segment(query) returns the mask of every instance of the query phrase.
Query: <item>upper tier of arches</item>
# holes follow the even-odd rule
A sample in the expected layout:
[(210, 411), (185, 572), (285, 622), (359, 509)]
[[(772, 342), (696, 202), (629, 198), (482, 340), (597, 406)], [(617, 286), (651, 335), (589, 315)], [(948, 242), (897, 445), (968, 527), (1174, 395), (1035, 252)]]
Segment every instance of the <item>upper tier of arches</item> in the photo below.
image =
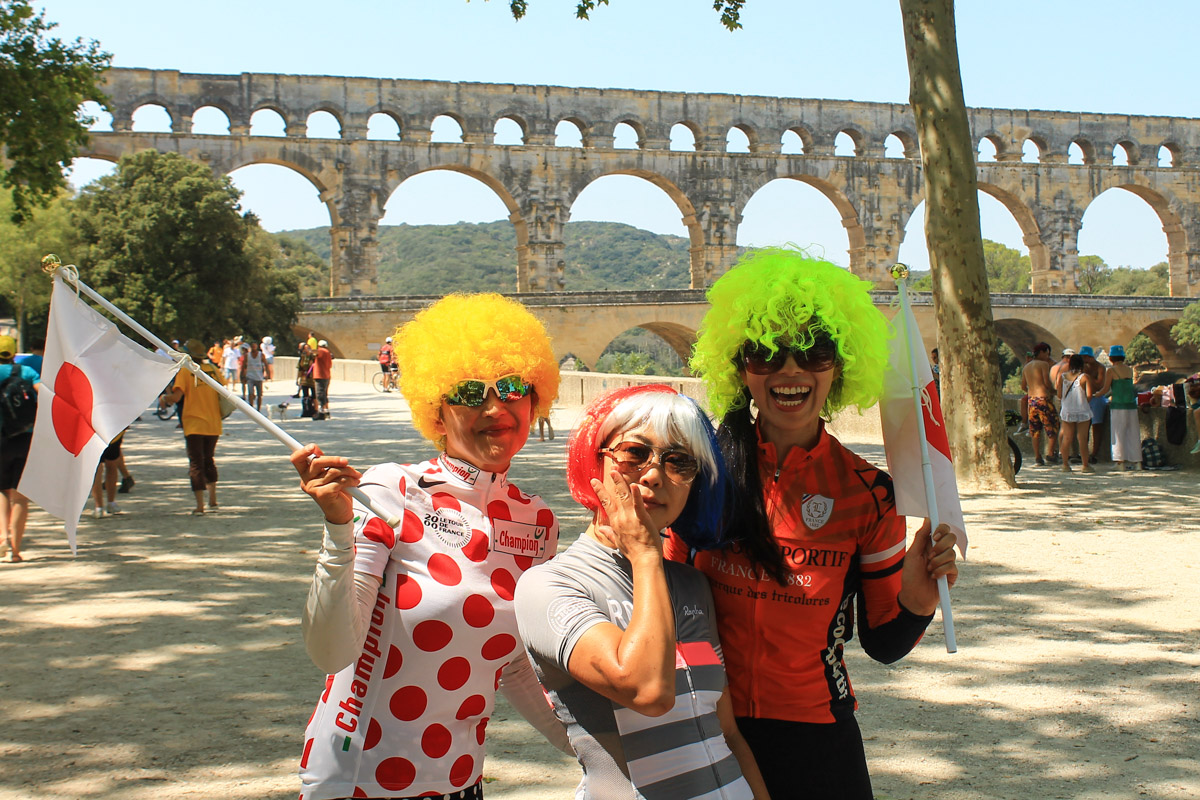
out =
[[(581, 146), (559, 142), (561, 123), (569, 123), (584, 148), (613, 148), (619, 126), (632, 128), (638, 149), (765, 154), (843, 155), (885, 157), (892, 136), (891, 156), (919, 157), (915, 125), (908, 105), (900, 104), (544, 86), (262, 74), (192, 75), (170, 70), (113, 69), (106, 74), (113, 131), (132, 130), (134, 112), (148, 104), (163, 108), (172, 133), (192, 133), (198, 112), (219, 111), (229, 123), (216, 134), (252, 135), (251, 117), (265, 109), (280, 115), (286, 137), (432, 141), (437, 118), (448, 118), (459, 125), (462, 143), (546, 146)], [(981, 160), (1179, 168), (1200, 163), (1200, 119), (981, 108), (968, 110), (975, 141), (985, 145)], [(333, 118), (319, 133), (312, 132), (313, 115)], [(496, 125), (503, 120), (511, 133), (503, 134)], [(692, 139), (681, 145), (681, 127)]]

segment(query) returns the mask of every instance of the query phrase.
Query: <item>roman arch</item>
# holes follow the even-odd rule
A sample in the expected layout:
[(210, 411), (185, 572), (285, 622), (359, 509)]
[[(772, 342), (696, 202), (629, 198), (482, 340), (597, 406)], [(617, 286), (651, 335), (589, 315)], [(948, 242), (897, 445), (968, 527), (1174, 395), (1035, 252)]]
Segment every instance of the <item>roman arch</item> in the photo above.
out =
[[(563, 227), (575, 197), (596, 178), (612, 174), (639, 175), (663, 189), (676, 204), (691, 241), (691, 286), (704, 288), (734, 262), (740, 213), (756, 190), (776, 177), (802, 180), (822, 191), (841, 215), (850, 243), (850, 269), (885, 289), (907, 223), (923, 194), (914, 123), (908, 105), (730, 95), (272, 74), (204, 75), (165, 70), (111, 69), (106, 75), (113, 132), (95, 132), (79, 155), (112, 160), (143, 148), (182, 153), (224, 174), (249, 164), (268, 163), (291, 167), (315, 185), (330, 211), (335, 295), (376, 294), (376, 230), (388, 197), (407, 177), (434, 169), (458, 170), (482, 181), (505, 203), (517, 234), (518, 292), (563, 292)], [(978, 164), (980, 188), (999, 199), (1018, 221), (1030, 250), (1034, 293), (1075, 292), (1077, 239), (1087, 205), (1108, 188), (1125, 188), (1145, 200), (1161, 221), (1167, 237), (1172, 296), (1200, 296), (1200, 119), (981, 108), (969, 110), (974, 137), (994, 144), (997, 161)], [(133, 133), (132, 113), (149, 103), (163, 106), (172, 120), (171, 133)], [(229, 135), (193, 135), (192, 116), (205, 106), (220, 109), (230, 121)], [(306, 139), (306, 119), (318, 110), (334, 115), (341, 127), (341, 139)], [(250, 116), (268, 108), (284, 117), (285, 137), (250, 136)], [(430, 142), (431, 123), (438, 116), (452, 117), (462, 128), (462, 143)], [(375, 114), (385, 114), (399, 125), (400, 141), (367, 139), (368, 120)], [(522, 145), (494, 145), (493, 127), (500, 118), (515, 121), (524, 135)], [(581, 131), (583, 147), (555, 147), (555, 129), (561, 121), (571, 122)], [(695, 152), (670, 150), (670, 130), (680, 123), (695, 135)], [(638, 132), (638, 150), (613, 149), (613, 130), (623, 122)], [(726, 153), (726, 135), (735, 127), (748, 137), (750, 153)], [(799, 135), (804, 154), (782, 155), (780, 139), (789, 130)], [(844, 132), (856, 143), (854, 156), (834, 156), (834, 140)], [(903, 158), (885, 158), (884, 141), (893, 134), (904, 144)], [(1034, 142), (1040, 161), (1021, 161), (1026, 142)], [(1120, 147), (1129, 164), (1115, 167), (1107, 155)], [(1083, 152), (1083, 164), (1067, 163), (1072, 144)]]

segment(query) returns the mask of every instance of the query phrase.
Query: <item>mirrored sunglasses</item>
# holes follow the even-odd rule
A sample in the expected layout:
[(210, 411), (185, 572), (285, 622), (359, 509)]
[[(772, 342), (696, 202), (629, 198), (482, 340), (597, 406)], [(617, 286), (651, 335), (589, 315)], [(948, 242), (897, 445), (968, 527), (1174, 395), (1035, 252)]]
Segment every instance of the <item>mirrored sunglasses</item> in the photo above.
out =
[(762, 375), (774, 373), (781, 370), (790, 354), (799, 368), (809, 372), (821, 372), (830, 370), (837, 364), (839, 355), (837, 345), (826, 333), (822, 332), (816, 335), (810, 346), (802, 347), (781, 343), (773, 350), (757, 342), (745, 342), (738, 352), (737, 362), (739, 367), (750, 373)]
[(508, 375), (493, 381), (474, 379), (463, 380), (454, 385), (445, 398), (448, 404), (470, 407), (478, 407), (484, 403), (489, 390), (494, 390), (500, 402), (513, 402), (529, 395), (534, 387), (517, 375)]
[(656, 464), (672, 482), (683, 484), (692, 482), (698, 474), (700, 466), (698, 460), (686, 452), (672, 449), (658, 449), (639, 442), (628, 441), (619, 443), (607, 448), (602, 448), (600, 452), (609, 454), (620, 473), (628, 475), (639, 475)]

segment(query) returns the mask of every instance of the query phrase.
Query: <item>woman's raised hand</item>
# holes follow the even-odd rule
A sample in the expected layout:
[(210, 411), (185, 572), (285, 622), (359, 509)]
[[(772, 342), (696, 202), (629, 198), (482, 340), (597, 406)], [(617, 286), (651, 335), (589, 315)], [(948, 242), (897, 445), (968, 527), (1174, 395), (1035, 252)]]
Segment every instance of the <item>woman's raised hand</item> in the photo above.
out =
[(358, 485), (362, 473), (349, 466), (347, 458), (332, 456), (326, 456), (317, 445), (311, 444), (291, 454), (290, 460), (301, 477), (301, 487), (321, 508), (327, 521), (332, 524), (345, 524), (353, 519), (352, 499), (344, 490)]
[(931, 533), (930, 522), (927, 518), (915, 535), (904, 559), (902, 575), (902, 587), (899, 594), (899, 600), (904, 607), (915, 614), (926, 616), (933, 614), (938, 605), (939, 597), (936, 583), (938, 578), (945, 576), (950, 587), (955, 584), (958, 572), (954, 547), (957, 540), (955, 533), (944, 523)]
[(601, 504), (602, 517), (595, 526), (597, 535), (632, 561), (638, 557), (653, 554), (661, 559), (663, 550), (662, 538), (659, 532), (655, 530), (647, 512), (637, 483), (630, 483), (624, 475), (614, 469), (610, 473), (611, 487), (596, 479), (591, 479), (591, 486)]

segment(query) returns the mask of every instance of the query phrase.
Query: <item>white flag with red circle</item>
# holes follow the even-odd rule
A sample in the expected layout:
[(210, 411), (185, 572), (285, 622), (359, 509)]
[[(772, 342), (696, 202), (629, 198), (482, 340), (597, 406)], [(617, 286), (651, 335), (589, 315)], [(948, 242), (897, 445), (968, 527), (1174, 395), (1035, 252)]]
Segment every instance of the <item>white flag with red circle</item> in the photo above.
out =
[(894, 320), (896, 335), (891, 343), (889, 366), (884, 382), (884, 397), (879, 405), (888, 467), (894, 485), (897, 513), (906, 516), (930, 518), (926, 494), (912, 373), (914, 364), (920, 396), (924, 431), (931, 467), (938, 522), (949, 525), (956, 535), (960, 551), (966, 558), (967, 540), (955, 474), (938, 390), (911, 307), (903, 302)]
[(123, 336), (112, 322), (102, 317), (56, 275), (54, 281), (36, 421), (29, 454), (18, 491), (64, 522), (72, 552), (76, 551), (75, 529), (91, 489), (98, 461), (107, 444), (139, 416), (171, 380), (179, 365), (168, 357), (157, 355)]

